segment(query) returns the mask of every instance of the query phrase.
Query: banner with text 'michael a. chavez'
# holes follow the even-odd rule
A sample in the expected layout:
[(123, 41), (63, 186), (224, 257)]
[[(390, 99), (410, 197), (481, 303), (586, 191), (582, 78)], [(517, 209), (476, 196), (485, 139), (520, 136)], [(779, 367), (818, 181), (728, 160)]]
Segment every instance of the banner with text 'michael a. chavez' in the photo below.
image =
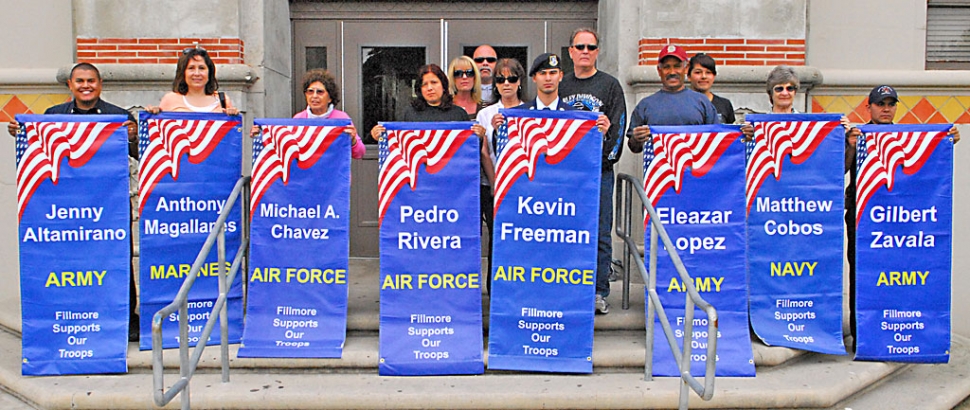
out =
[(252, 181), (250, 267), (246, 322), (238, 357), (307, 357), (340, 358), (345, 340), (348, 290), (349, 242), (350, 134), (344, 132), (350, 120), (255, 119), (261, 133), (253, 139), (253, 162)]
[(579, 111), (541, 111), (512, 109), (503, 111), (508, 124), (499, 128), (497, 137), (498, 155), (495, 183), (495, 214), (493, 240), (493, 263), (489, 334), (489, 369), (579, 373), (592, 372), (592, 352), (602, 135), (595, 125), (598, 114)]
[(857, 143), (857, 220), (856, 265), (857, 359), (868, 360), (937, 363), (948, 362), (950, 343), (950, 305), (952, 258), (953, 140), (947, 134), (950, 124), (921, 125), (860, 125), (863, 135)]
[(16, 119), (21, 125), (16, 141), (17, 183), (17, 208), (19, 224), (20, 275), (22, 314), (22, 371), (24, 375), (41, 375), (121, 373), (126, 372), (127, 332), (129, 312), (128, 291), (130, 276), (130, 209), (128, 191), (127, 128), (121, 124), (128, 119), (122, 115), (17, 115)]
[[(139, 176), (140, 248), (140, 349), (151, 349), (151, 321), (156, 312), (173, 301), (224, 206), (241, 172), (241, 117), (213, 113), (163, 112), (155, 115), (142, 111), (139, 122), (140, 154)], [(218, 296), (218, 274), (227, 272), (240, 243), (240, 201), (236, 201), (226, 221), (226, 265), (219, 270), (217, 253), (214, 245), (188, 297), (189, 344), (195, 346)], [(241, 275), (237, 275), (229, 290), (228, 301), (229, 339), (234, 343), (239, 341), (242, 331), (242, 292)], [(177, 347), (179, 342), (178, 313), (163, 318), (163, 348)], [(220, 337), (217, 331), (210, 335), (208, 344), (219, 343)]]
[(844, 203), (844, 151), (845, 131), (838, 114), (766, 114), (746, 116), (746, 120), (754, 125), (754, 138), (747, 143), (746, 188), (746, 204), (748, 216), (748, 255), (751, 323), (756, 334), (767, 344), (831, 354), (846, 354), (842, 338), (842, 318)]
[[(717, 376), (754, 376), (755, 370), (748, 327), (747, 285), (745, 256), (746, 248), (744, 201), (744, 167), (745, 149), (738, 126), (722, 125), (699, 126), (650, 126), (652, 142), (644, 147), (644, 188), (697, 290), (705, 300), (716, 307), (718, 323), (716, 370)], [(683, 283), (663, 245), (659, 244), (657, 263), (657, 291), (673, 328), (678, 346), (682, 346), (684, 334), (686, 284)], [(691, 336), (691, 374), (704, 375), (708, 340), (708, 318), (702, 310), (696, 309)], [(654, 343), (655, 348), (653, 370), (656, 376), (680, 376), (678, 365), (662, 332), (656, 332)], [(649, 217), (645, 214), (645, 227), (649, 229)], [(649, 241), (644, 255), (649, 258)]]
[(482, 291), (479, 196), (479, 144), (469, 122), (439, 122), (435, 123), (384, 123), (387, 131), (380, 141), (379, 202), (380, 234), (380, 349), (379, 374), (386, 375), (480, 374), (484, 372), (481, 295)]

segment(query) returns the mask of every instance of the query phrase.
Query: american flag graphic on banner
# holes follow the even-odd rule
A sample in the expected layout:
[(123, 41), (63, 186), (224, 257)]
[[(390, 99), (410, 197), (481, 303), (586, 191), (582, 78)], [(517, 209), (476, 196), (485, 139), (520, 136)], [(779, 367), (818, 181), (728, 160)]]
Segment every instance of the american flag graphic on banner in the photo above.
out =
[(534, 177), (535, 169), (540, 154), (545, 154), (546, 163), (555, 164), (567, 157), (575, 145), (591, 130), (596, 128), (596, 120), (547, 117), (525, 117), (516, 115), (530, 115), (530, 110), (502, 110), (507, 113), (507, 122), (497, 129), (496, 143), (499, 154), (497, 160), (494, 192), (495, 202), (495, 211), (497, 212), (506, 194), (514, 183), (522, 174), (526, 174), (531, 181)]
[(707, 132), (676, 132), (668, 133), (652, 132), (652, 145), (644, 148), (644, 190), (654, 207), (668, 188), (673, 187), (676, 193), (680, 193), (685, 171), (689, 170), (694, 177), (702, 177), (712, 168), (731, 143), (738, 141), (741, 135), (740, 131)]
[[(470, 123), (466, 128), (463, 124), (461, 129), (442, 129), (439, 123), (429, 123), (427, 129), (388, 129), (379, 141), (379, 221), (383, 221), (384, 216), (394, 198), (399, 190), (407, 184), (413, 191), (417, 185), (418, 168), (425, 163), (427, 172), (433, 174), (445, 167), (455, 152), (473, 133), (470, 129)], [(407, 123), (408, 128), (419, 128), (421, 123)]]
[(179, 163), (183, 155), (187, 155), (190, 162), (194, 164), (203, 162), (232, 128), (240, 125), (239, 120), (174, 119), (146, 117), (141, 119), (139, 127), (140, 149), (139, 184), (139, 214), (143, 208), (156, 184), (166, 175), (170, 175), (176, 181), (179, 177)]
[(750, 214), (750, 209), (763, 182), (771, 175), (777, 180), (781, 178), (783, 160), (790, 154), (792, 164), (800, 164), (810, 157), (818, 146), (833, 129), (840, 125), (840, 121), (772, 121), (754, 122), (754, 138), (746, 144), (746, 211)]
[(919, 171), (933, 153), (936, 147), (947, 135), (947, 131), (928, 131), (926, 132), (883, 132), (867, 133), (860, 136), (857, 146), (857, 159), (856, 220), (857, 226), (866, 207), (866, 203), (879, 188), (885, 186), (890, 193), (893, 189), (896, 170), (901, 166), (903, 173), (911, 175)]
[(295, 161), (297, 166), (303, 169), (311, 168), (336, 139), (342, 136), (346, 126), (263, 125), (260, 134), (253, 139), (253, 155), (251, 216), (255, 213), (261, 198), (277, 179), (282, 179), (284, 185), (289, 183), (290, 164)]
[(16, 138), (17, 189), (18, 205), (18, 221), (22, 216), (23, 212), (37, 187), (48, 178), (56, 185), (59, 179), (62, 160), (66, 157), (70, 166), (76, 168), (81, 167), (93, 157), (106, 139), (121, 126), (122, 122), (24, 122), (21, 126)]

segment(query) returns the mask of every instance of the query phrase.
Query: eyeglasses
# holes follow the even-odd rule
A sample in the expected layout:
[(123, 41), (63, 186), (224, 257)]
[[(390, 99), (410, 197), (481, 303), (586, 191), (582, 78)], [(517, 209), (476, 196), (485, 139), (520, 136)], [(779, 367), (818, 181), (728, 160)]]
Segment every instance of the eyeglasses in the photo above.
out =
[(890, 101), (888, 102), (884, 101), (880, 101), (873, 104), (877, 105), (875, 106), (883, 107), (887, 106), (894, 107), (897, 105), (897, 101)]
[(474, 62), (479, 64), (487, 61), (489, 63), (494, 63), (498, 60), (497, 59), (496, 57), (477, 57), (473, 59)]
[(790, 86), (775, 86), (772, 90), (776, 93), (780, 93), (787, 90), (789, 93), (793, 93), (797, 90), (797, 86), (788, 85)]
[(467, 78), (474, 78), (474, 73), (475, 73), (474, 69), (468, 69), (464, 70), (454, 70), (452, 75), (456, 78), (464, 77)]
[(196, 55), (207, 56), (207, 52), (204, 48), (195, 46), (197, 47), (189, 47), (182, 50), (182, 55), (187, 55), (194, 51)]
[(594, 44), (576, 44), (572, 46), (577, 50), (580, 51), (584, 51), (588, 49), (590, 51), (594, 51), (598, 49), (598, 45)]
[(324, 89), (319, 89), (309, 88), (305, 90), (305, 94), (310, 95), (323, 95), (327, 93), (328, 92)]
[(496, 84), (501, 84), (506, 82), (511, 83), (517, 83), (519, 80), (519, 76), (510, 76), (506, 77), (502, 76), (496, 76), (492, 78)]

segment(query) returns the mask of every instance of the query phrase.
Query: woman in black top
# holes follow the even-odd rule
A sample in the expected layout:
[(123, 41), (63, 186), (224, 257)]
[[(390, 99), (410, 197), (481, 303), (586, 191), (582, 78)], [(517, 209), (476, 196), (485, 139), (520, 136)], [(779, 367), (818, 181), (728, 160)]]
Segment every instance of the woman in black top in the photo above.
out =
[[(420, 85), (416, 84), (415, 93), (418, 97), (405, 110), (400, 121), (407, 122), (433, 122), (456, 121), (468, 121), (468, 115), (464, 109), (453, 104), (452, 95), (445, 90), (449, 90), (449, 84), (447, 76), (436, 64), (428, 64), (420, 68), (418, 72), (418, 78), (421, 79)], [(379, 124), (372, 128), (371, 135), (377, 141), (386, 128)], [(484, 129), (481, 125), (475, 124), (470, 128), (481, 138), (484, 134)]]
[(716, 95), (711, 92), (711, 88), (714, 82), (716, 75), (716, 69), (715, 60), (707, 54), (699, 53), (689, 60), (689, 66), (688, 77), (693, 90), (706, 95), (716, 109), (721, 120), (720, 122), (726, 124), (733, 124), (736, 120), (733, 105), (729, 100)]

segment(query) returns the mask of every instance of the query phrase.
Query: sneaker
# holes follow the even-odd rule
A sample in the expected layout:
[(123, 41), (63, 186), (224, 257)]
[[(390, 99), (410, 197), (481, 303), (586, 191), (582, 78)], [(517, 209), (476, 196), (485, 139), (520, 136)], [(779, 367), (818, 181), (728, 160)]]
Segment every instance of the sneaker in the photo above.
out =
[(606, 300), (602, 295), (597, 294), (595, 300), (595, 313), (600, 314), (609, 314), (609, 305)]

